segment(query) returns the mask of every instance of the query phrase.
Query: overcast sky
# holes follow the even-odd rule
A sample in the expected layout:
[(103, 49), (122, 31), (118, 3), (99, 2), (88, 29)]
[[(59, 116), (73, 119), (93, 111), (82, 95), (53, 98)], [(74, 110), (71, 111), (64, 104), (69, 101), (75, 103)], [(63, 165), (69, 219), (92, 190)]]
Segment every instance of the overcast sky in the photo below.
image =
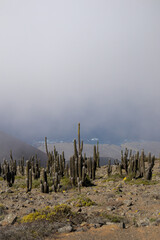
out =
[(66, 139), (74, 137), (77, 131), (77, 123), (81, 122), (82, 138), (98, 137), (102, 141), (113, 143), (127, 139), (160, 140), (160, 0), (154, 0), (23, 0), (0, 0), (0, 130), (4, 131), (27, 141), (47, 136), (51, 139)]

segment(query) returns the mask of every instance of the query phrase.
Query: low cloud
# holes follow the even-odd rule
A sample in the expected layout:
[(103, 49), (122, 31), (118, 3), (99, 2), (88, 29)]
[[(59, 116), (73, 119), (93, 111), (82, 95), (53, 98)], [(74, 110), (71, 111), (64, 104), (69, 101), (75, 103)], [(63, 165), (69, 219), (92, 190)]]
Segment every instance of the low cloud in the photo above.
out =
[(135, 1), (129, 4), (127, 0), (117, 1), (83, 1), (78, 2), (72, 1), (29, 1), (25, 3), (17, 0), (16, 5), (8, 0), (4, 1), (0, 10), (0, 29), (1, 33), (0, 58), (1, 69), (0, 74), (1, 91), (0, 98), (0, 108), (1, 114), (0, 129), (27, 141), (31, 141), (47, 136), (53, 139), (73, 139), (77, 133), (77, 123), (81, 122), (81, 134), (84, 139), (97, 137), (102, 141), (113, 143), (121, 142), (126, 139), (137, 140), (141, 139), (148, 140), (160, 140), (159, 134), (160, 130), (160, 113), (159, 108), (160, 96), (159, 92), (160, 86), (160, 45), (160, 31), (159, 27), (160, 17), (159, 13), (160, 5), (159, 1)]

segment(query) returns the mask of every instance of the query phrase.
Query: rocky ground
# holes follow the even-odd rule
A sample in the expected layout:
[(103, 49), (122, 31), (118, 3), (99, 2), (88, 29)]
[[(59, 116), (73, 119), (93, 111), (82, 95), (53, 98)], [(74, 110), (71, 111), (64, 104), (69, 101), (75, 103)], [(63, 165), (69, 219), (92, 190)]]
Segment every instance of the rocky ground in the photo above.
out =
[[(107, 170), (106, 166), (101, 167), (96, 174), (96, 180), (92, 182), (94, 186), (84, 187), (81, 189), (81, 193), (78, 193), (77, 188), (71, 189), (64, 188), (58, 193), (52, 192), (45, 194), (40, 193), (39, 187), (33, 189), (28, 194), (21, 183), (25, 180), (18, 176), (13, 187), (7, 188), (6, 183), (0, 178), (0, 239), (6, 240), (25, 239), (48, 239), (46, 240), (55, 239), (104, 239), (108, 238), (113, 239), (159, 239), (160, 231), (160, 167), (159, 160), (157, 160), (153, 170), (153, 177), (151, 181), (146, 181), (142, 179), (132, 180), (121, 178), (114, 170), (111, 177), (107, 177)], [(52, 209), (57, 205), (61, 205), (64, 211), (57, 214), (54, 208), (54, 215)], [(37, 220), (32, 219), (38, 211), (39, 213)], [(46, 212), (49, 213), (52, 218), (46, 219)], [(45, 209), (42, 214), (41, 209)], [(22, 216), (29, 216), (24, 218)]]

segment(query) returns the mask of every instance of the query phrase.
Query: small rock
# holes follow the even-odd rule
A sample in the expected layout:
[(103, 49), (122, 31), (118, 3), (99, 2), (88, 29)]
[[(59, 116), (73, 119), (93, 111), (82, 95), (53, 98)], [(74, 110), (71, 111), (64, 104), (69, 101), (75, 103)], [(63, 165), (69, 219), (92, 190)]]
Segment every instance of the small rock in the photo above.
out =
[(71, 232), (73, 228), (72, 227), (71, 225), (66, 225), (68, 226), (65, 226), (61, 228), (58, 229), (58, 232), (61, 233), (67, 233)]
[(82, 227), (87, 225), (87, 222), (82, 222), (80, 226)]
[(83, 228), (82, 226), (82, 231), (85, 232), (89, 229), (87, 228), (89, 227), (85, 226)]
[(113, 223), (109, 221), (106, 221), (105, 225), (113, 225)]
[(120, 188), (124, 187), (123, 186), (122, 183), (119, 183), (117, 187)]
[(121, 216), (125, 216), (125, 212), (123, 212), (122, 211)]
[(83, 230), (83, 228), (81, 227), (79, 227), (75, 230), (78, 232), (82, 232)]
[(82, 210), (80, 207), (77, 211), (77, 212), (81, 212)]
[(133, 205), (133, 202), (130, 200), (124, 200), (124, 205), (125, 203), (127, 207), (129, 207)]
[(113, 206), (110, 207), (109, 205), (107, 208), (108, 211), (112, 211), (115, 210), (115, 207)]
[(3, 221), (0, 223), (4, 224), (3, 223), (7, 224), (11, 224), (12, 225), (16, 222), (17, 218), (17, 216), (12, 214), (8, 214), (10, 215), (7, 215)]
[(34, 208), (32, 208), (28, 210), (27, 209), (26, 214), (29, 214), (35, 212), (37, 210)]
[(6, 193), (13, 193), (13, 191), (11, 189), (7, 188), (6, 191)]
[(149, 219), (145, 218), (146, 219), (142, 219), (137, 222), (137, 223), (139, 227), (142, 226), (142, 227), (150, 225), (149, 224)]
[(94, 228), (99, 228), (103, 225), (102, 224), (96, 223), (94, 226)]
[(124, 222), (120, 222), (120, 228), (124, 229), (125, 227), (125, 223)]

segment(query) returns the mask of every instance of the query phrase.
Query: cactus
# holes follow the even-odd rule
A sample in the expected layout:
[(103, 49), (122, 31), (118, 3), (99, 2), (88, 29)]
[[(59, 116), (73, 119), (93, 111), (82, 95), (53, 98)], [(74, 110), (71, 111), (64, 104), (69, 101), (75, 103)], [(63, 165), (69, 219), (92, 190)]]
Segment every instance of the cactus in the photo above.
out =
[(78, 155), (81, 155), (83, 150), (83, 141), (80, 141), (80, 123), (78, 123)]
[(87, 170), (89, 178), (92, 179), (92, 162), (91, 158), (88, 158), (87, 161)]
[(82, 185), (85, 185), (86, 176), (85, 167), (83, 164), (82, 171)]
[(99, 149), (99, 141), (97, 141), (97, 153), (96, 160), (97, 160), (96, 164), (99, 169), (100, 167), (100, 162)]
[(40, 188), (42, 193), (44, 193), (44, 186), (42, 180), (40, 182)]
[(80, 123), (78, 123), (78, 150), (80, 155), (80, 147), (81, 149), (80, 140)]
[(108, 162), (107, 171), (108, 177), (111, 175), (112, 171), (111, 161), (110, 158)]
[(118, 170), (121, 177), (122, 175), (122, 170), (123, 166), (121, 162), (118, 166)]
[(60, 188), (59, 182), (58, 173), (56, 172), (54, 177), (53, 178), (53, 188), (52, 186), (53, 190), (54, 191), (56, 192), (60, 190), (57, 188)]
[(78, 193), (81, 193), (81, 189), (82, 183), (79, 179), (79, 177), (77, 177), (77, 181), (78, 189)]
[(69, 176), (69, 166), (67, 162), (66, 169), (66, 173), (65, 174), (68, 179)]
[(97, 165), (97, 156), (96, 149), (96, 145), (94, 145), (93, 158), (93, 160), (95, 161), (96, 167)]
[(92, 162), (92, 180), (95, 180), (95, 176), (96, 168), (96, 163), (93, 159)]
[(32, 185), (32, 175), (30, 169), (30, 167), (31, 165), (29, 160), (27, 160), (26, 163), (26, 178), (27, 192), (31, 191)]
[(49, 193), (49, 188), (47, 180), (47, 172), (43, 167), (42, 172), (42, 178), (40, 186), (41, 192), (45, 193)]
[(32, 169), (29, 169), (29, 189), (31, 192), (32, 186)]
[(154, 166), (155, 158), (155, 157), (154, 155), (151, 159), (151, 163), (150, 161), (149, 164), (147, 171), (146, 169), (146, 175), (145, 176), (146, 180), (151, 180), (152, 178), (152, 170)]
[(78, 175), (81, 181), (82, 177), (82, 157), (83, 156), (79, 155), (78, 162)]
[(47, 137), (45, 137), (45, 143), (46, 153), (48, 157), (49, 155), (49, 153), (47, 143)]
[(139, 167), (140, 165), (140, 176), (143, 177), (145, 176), (145, 161), (144, 150), (142, 150), (141, 152), (140, 163)]
[(77, 159), (78, 155), (76, 142), (76, 139), (74, 139), (74, 155)]
[(148, 155), (148, 164), (152, 163), (151, 162), (151, 152), (149, 152)]

